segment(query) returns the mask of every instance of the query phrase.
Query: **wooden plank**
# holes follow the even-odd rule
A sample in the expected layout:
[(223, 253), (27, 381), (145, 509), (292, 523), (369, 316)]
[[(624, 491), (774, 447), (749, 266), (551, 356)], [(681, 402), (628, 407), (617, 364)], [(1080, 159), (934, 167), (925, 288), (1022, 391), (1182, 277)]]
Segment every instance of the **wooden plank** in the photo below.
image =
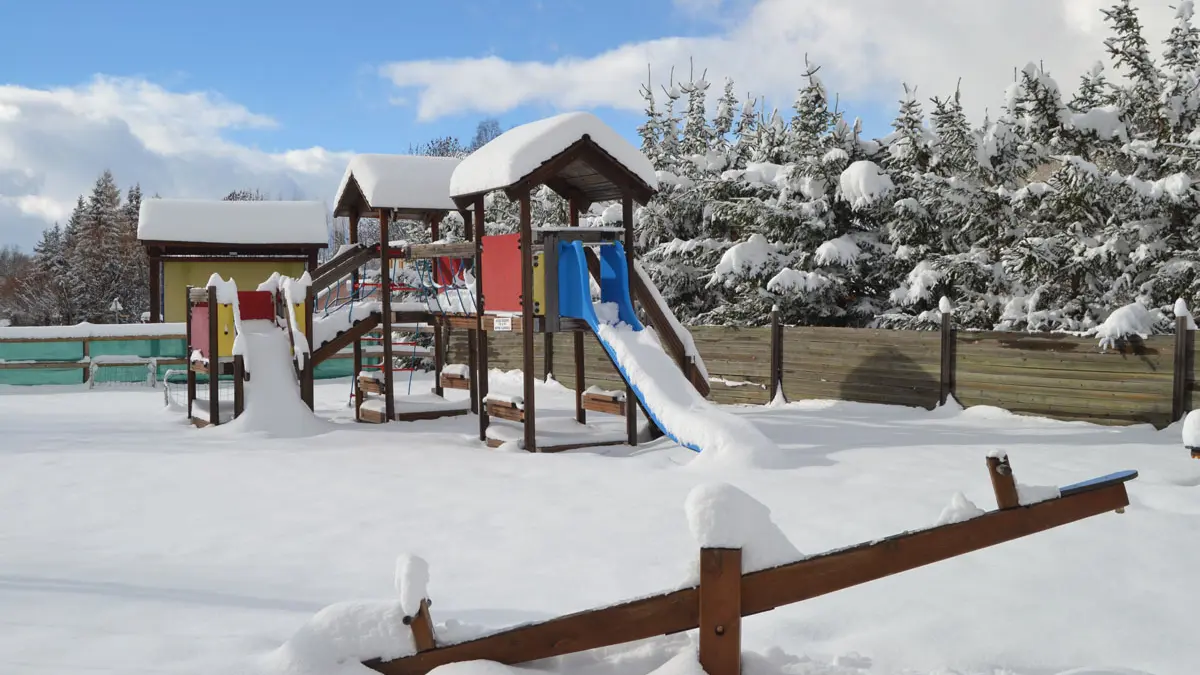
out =
[(524, 410), (508, 404), (496, 401), (487, 401), (486, 409), (489, 416), (520, 423), (524, 423), (525, 419)]
[(1159, 393), (1073, 389), (1044, 387), (1033, 387), (1004, 383), (984, 383), (965, 380), (959, 382), (959, 388), (964, 391), (972, 391), (985, 392), (1000, 398), (1012, 398), (1016, 400), (1040, 402), (1057, 400), (1066, 402), (1093, 403), (1098, 406), (1113, 406), (1162, 407), (1169, 412), (1171, 405), (1171, 393), (1168, 389)]
[(1028, 363), (1017, 360), (1012, 362), (998, 361), (968, 361), (960, 358), (957, 368), (958, 372), (965, 375), (1055, 379), (1067, 381), (1083, 381), (1107, 385), (1115, 381), (1123, 383), (1141, 383), (1146, 386), (1171, 387), (1171, 374), (1166, 372), (1145, 370), (1141, 371), (1132, 370), (1116, 373), (1093, 370), (1089, 368), (1057, 367), (1042, 367), (1042, 364), (1034, 364), (1031, 368)]
[(598, 412), (620, 416), (624, 416), (625, 412), (625, 402), (621, 400), (617, 400), (607, 396), (601, 396), (589, 393), (584, 393), (582, 400), (583, 409)]
[(337, 335), (334, 339), (315, 350), (311, 357), (314, 366), (320, 364), (351, 344), (357, 341), (364, 335), (379, 326), (382, 317), (376, 313), (350, 326), (346, 331)]
[(740, 675), (742, 550), (738, 549), (723, 549), (707, 548), (700, 551), (699, 620), (699, 661), (706, 675)]
[[(1090, 491), (1014, 509), (991, 512), (971, 520), (898, 535), (834, 551), (743, 576), (741, 582), (741, 614), (747, 616), (828, 594), (1125, 507), (1130, 503), (1123, 481)], [(512, 665), (699, 628), (699, 587), (690, 587), (677, 591), (560, 617), (390, 661), (368, 660), (364, 665), (386, 675), (424, 675), (435, 667), (459, 661), (486, 660)]]
[[(1172, 388), (1170, 379), (1165, 377), (1151, 379), (1145, 378), (1127, 379), (1121, 376), (1113, 376), (1103, 379), (1079, 379), (1070, 377), (1072, 371), (1038, 371), (1026, 369), (1007, 373), (980, 372), (960, 370), (958, 374), (959, 384), (976, 388), (1013, 387), (1073, 392), (1075, 396), (1082, 393), (1095, 392), (1114, 395), (1118, 397), (1127, 393), (1152, 395), (1156, 397), (1170, 397)], [(1045, 375), (1041, 373), (1052, 373), (1060, 377)]]

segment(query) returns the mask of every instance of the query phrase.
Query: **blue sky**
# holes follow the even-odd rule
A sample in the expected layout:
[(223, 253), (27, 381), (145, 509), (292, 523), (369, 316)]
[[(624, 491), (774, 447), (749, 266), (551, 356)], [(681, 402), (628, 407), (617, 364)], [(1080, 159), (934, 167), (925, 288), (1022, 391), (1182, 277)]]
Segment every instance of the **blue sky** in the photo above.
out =
[[(700, 36), (720, 29), (721, 19), (651, 0), (478, 0), (322, 2), (299, 0), (293, 2), (210, 0), (202, 4), (138, 0), (5, 2), (0, 40), (0, 81), (41, 88), (76, 85), (98, 74), (144, 78), (175, 91), (212, 91), (280, 123), (275, 129), (230, 131), (227, 136), (271, 152), (310, 145), (359, 151), (404, 152), (410, 144), (445, 133), (469, 137), (482, 113), (466, 112), (427, 122), (417, 121), (411, 107), (392, 102), (404, 96), (378, 75), (379, 66), (386, 62), (495, 55), (514, 61), (551, 61), (567, 56), (591, 56), (625, 42), (638, 42), (665, 36)], [(534, 105), (495, 115), (505, 128), (551, 112)], [(629, 135), (640, 120), (637, 114), (600, 110), (610, 122)]]
[[(961, 77), (964, 99), (975, 122), (999, 102), (1015, 68), (1041, 58), (1069, 92), (1080, 72), (1103, 53), (1098, 7), (1110, 0), (1008, 0), (1004, 3), (945, 3), (937, 13), (915, 13), (893, 0), (375, 0), (333, 2), (261, 0), (186, 2), (167, 0), (39, 1), (0, 0), (0, 242), (30, 248), (47, 225), (63, 221), (77, 197), (107, 168), (123, 187), (139, 182), (146, 192), (173, 197), (217, 198), (236, 188), (256, 188), (280, 197), (331, 200), (351, 152), (403, 153), (413, 144), (450, 133), (468, 142), (479, 119), (494, 117), (506, 128), (564, 110), (591, 109), (632, 140), (642, 118), (638, 91), (650, 62), (658, 85), (673, 66), (679, 81), (693, 61), (717, 90), (730, 75), (740, 95), (749, 92), (788, 113), (809, 57), (823, 68), (819, 75), (850, 117), (862, 117), (867, 137), (887, 134), (904, 82), (917, 85), (920, 99), (951, 93)], [(1143, 14), (1153, 45), (1170, 25), (1173, 9), (1144, 0)]]

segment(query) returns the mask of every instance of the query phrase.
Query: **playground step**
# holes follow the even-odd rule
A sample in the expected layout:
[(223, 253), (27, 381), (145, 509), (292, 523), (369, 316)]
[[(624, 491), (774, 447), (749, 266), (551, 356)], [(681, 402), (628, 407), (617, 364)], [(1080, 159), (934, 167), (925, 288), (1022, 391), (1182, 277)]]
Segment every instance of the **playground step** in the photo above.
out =
[(607, 393), (585, 392), (582, 398), (582, 407), (586, 410), (621, 416), (626, 415), (626, 406), (624, 398), (625, 397)]
[(470, 390), (470, 378), (462, 375), (443, 372), (440, 381), (443, 388), (449, 389)]
[(487, 400), (486, 407), (489, 416), (510, 421), (524, 423), (524, 412), (523, 408), (518, 407), (516, 403), (508, 401), (498, 400)]

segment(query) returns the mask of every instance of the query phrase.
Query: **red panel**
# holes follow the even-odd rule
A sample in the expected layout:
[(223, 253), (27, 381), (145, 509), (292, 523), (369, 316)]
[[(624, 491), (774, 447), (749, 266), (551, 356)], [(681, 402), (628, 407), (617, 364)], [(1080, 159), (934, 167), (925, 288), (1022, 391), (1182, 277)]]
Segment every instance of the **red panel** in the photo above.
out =
[(191, 335), (192, 349), (200, 351), (203, 356), (209, 358), (209, 314), (207, 304), (198, 304), (192, 306), (191, 315)]
[(466, 259), (456, 258), (436, 258), (434, 261), (434, 280), (436, 284), (444, 286), (453, 284), (464, 268)]
[(482, 281), (485, 310), (490, 311), (521, 311), (521, 276), (520, 233), (484, 236), (482, 240)]
[(242, 320), (271, 320), (275, 318), (275, 311), (273, 294), (268, 291), (238, 291), (238, 304)]

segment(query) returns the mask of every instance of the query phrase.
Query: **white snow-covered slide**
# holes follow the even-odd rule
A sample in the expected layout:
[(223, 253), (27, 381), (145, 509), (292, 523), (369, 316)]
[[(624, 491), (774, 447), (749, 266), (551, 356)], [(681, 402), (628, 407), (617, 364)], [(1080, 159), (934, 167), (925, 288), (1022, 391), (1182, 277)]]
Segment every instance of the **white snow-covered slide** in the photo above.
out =
[(679, 444), (700, 453), (705, 462), (733, 460), (737, 465), (767, 468), (778, 465), (780, 449), (748, 421), (721, 409), (700, 395), (664, 350), (655, 335), (643, 327), (632, 307), (624, 251), (619, 243), (601, 247), (601, 302), (593, 304), (587, 264), (582, 242), (560, 243), (559, 271), (560, 313), (587, 321), (650, 418), (666, 435)]
[(249, 379), (245, 384), (245, 409), (239, 417), (221, 428), (236, 431), (258, 432), (275, 437), (289, 437), (312, 436), (328, 430), (327, 425), (313, 414), (301, 398), (290, 339), (286, 330), (269, 320), (247, 320), (238, 322), (235, 352), (242, 354)]

